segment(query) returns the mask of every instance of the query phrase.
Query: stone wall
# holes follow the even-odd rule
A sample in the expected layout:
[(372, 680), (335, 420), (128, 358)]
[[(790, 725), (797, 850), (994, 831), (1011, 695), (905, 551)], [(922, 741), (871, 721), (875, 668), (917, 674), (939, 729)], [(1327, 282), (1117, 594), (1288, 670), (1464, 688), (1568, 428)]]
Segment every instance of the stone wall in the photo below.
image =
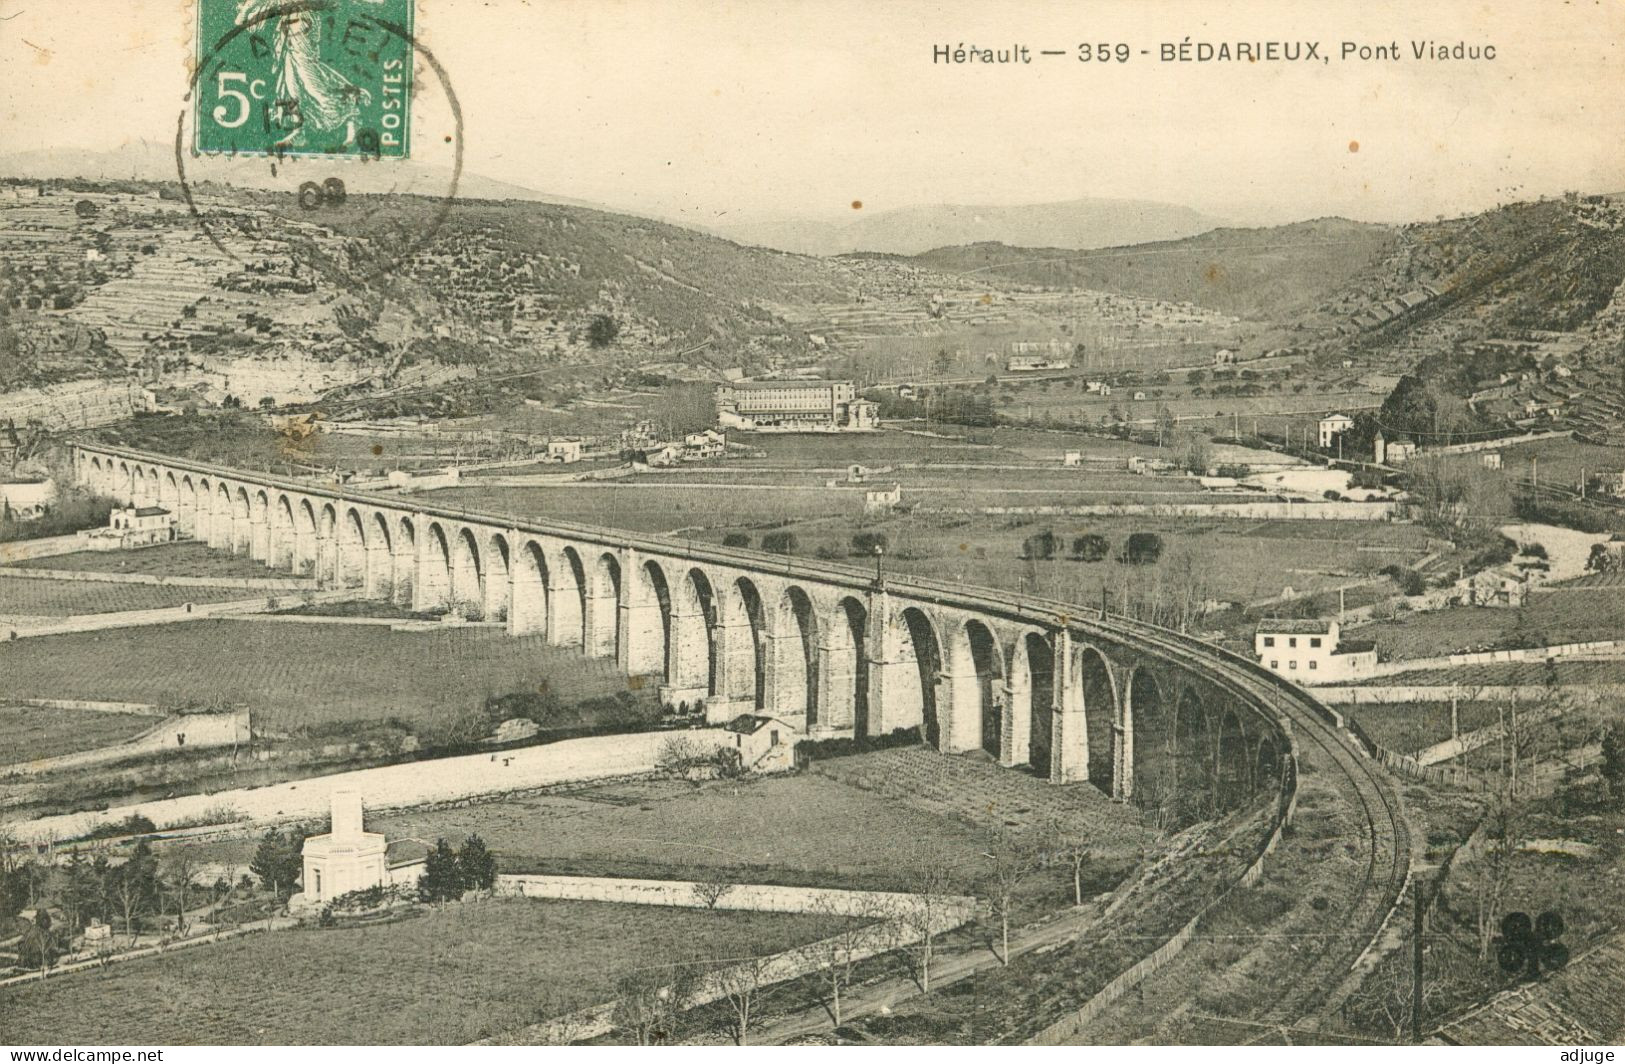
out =
[[(673, 733), (660, 731), (579, 738), (512, 750), (409, 762), (269, 785), (142, 802), (101, 810), (45, 817), (12, 825), (19, 840), (39, 842), (77, 838), (105, 825), (120, 822), (139, 812), (161, 828), (181, 822), (200, 823), (207, 813), (230, 806), (246, 821), (260, 822), (324, 816), (329, 812), (329, 795), (336, 790), (355, 790), (364, 796), (369, 810), (380, 811), (554, 786), (569, 783), (653, 773), (661, 745)], [(722, 729), (693, 729), (680, 733), (693, 742), (722, 745), (732, 737)]]
[(166, 576), (152, 574), (25, 568), (0, 568), (0, 574), (6, 577), (93, 583), (109, 583), (277, 591), (314, 590), (319, 586), (314, 579), (292, 577), (266, 578)]
[(188, 749), (225, 747), (246, 744), (252, 737), (249, 710), (240, 709), (222, 713), (172, 715), (130, 739), (104, 747), (29, 762), (4, 769), (5, 773), (33, 775), (106, 763), (143, 755)]
[(1049, 506), (976, 507), (972, 508), (922, 507), (916, 512), (938, 514), (977, 514), (999, 516), (1146, 516), (1236, 518), (1259, 520), (1327, 520), (1382, 521), (1392, 520), (1397, 512), (1397, 504), (1390, 502), (1261, 502), (1164, 503), (1126, 503)]

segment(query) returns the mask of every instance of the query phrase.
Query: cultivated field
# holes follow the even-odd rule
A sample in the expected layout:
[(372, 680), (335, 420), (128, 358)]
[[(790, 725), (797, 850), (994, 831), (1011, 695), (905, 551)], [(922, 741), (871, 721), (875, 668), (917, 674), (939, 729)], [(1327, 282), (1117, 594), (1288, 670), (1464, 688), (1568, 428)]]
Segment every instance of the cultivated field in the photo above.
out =
[[(856, 531), (882, 532), (887, 538), (886, 568), (994, 586), (1021, 587), (1098, 602), (1099, 588), (1146, 576), (1146, 571), (1109, 560), (1085, 564), (1066, 560), (1072, 538), (1089, 532), (1107, 536), (1115, 554), (1130, 533), (1151, 530), (1164, 538), (1163, 567), (1184, 555), (1205, 584), (1203, 597), (1246, 602), (1278, 595), (1288, 586), (1299, 592), (1326, 589), (1373, 573), (1387, 565), (1419, 562), (1426, 549), (1426, 536), (1415, 526), (1385, 522), (1249, 521), (1225, 518), (998, 515), (979, 512), (988, 506), (1070, 506), (1108, 502), (1216, 501), (1225, 497), (1197, 490), (1194, 481), (1053, 468), (1034, 470), (992, 466), (898, 472), (905, 502), (921, 512), (864, 517), (862, 487), (827, 489), (820, 474), (756, 471), (741, 462), (736, 472), (698, 469), (616, 482), (545, 487), (464, 487), (431, 493), (436, 502), (545, 520), (552, 518), (720, 543), (728, 533), (747, 535), (754, 547), (768, 531), (787, 530), (797, 537), (797, 554), (872, 565), (872, 555), (852, 556), (850, 542)], [(1022, 558), (1022, 541), (1047, 529), (1061, 539), (1057, 560), (1032, 562)]]
[[(985, 854), (996, 832), (1019, 831), (1042, 850), (1045, 820), (1052, 815), (1083, 826), (1095, 844), (1089, 884), (1103, 890), (1116, 882), (1150, 838), (1135, 812), (1084, 785), (1061, 787), (975, 759), (945, 758), (920, 747), (821, 761), (812, 772), (742, 781), (695, 784), (665, 780), (610, 784), (562, 793), (533, 795), (449, 809), (377, 814), (367, 818), (368, 828), (391, 836), (458, 841), (478, 832), (497, 855), (502, 870), (649, 878), (701, 878), (718, 873), (739, 881), (907, 890), (906, 862), (917, 845), (930, 845), (952, 863), (956, 887), (972, 893), (986, 870)], [(1071, 884), (1057, 865), (1023, 885), (1023, 905), (1036, 909), (1060, 904)], [(241, 866), (253, 855), (254, 838), (187, 844), (201, 859)], [(883, 791), (867, 783), (877, 771), (895, 783)]]
[(1529, 605), (1521, 609), (1465, 607), (1411, 614), (1356, 629), (1362, 637), (1376, 639), (1379, 652), (1396, 659), (1431, 657), (1456, 653), (1625, 638), (1625, 590), (1609, 587), (1595, 590), (1538, 592), (1531, 596)]
[(178, 704), (222, 699), (252, 708), (257, 727), (281, 732), (333, 722), (396, 718), (422, 723), (479, 705), (490, 695), (550, 688), (567, 703), (626, 690), (627, 682), (608, 661), (583, 659), (571, 651), (547, 646), (541, 636), (511, 637), (496, 628), (458, 628), (426, 633), (398, 633), (384, 627), (259, 621), (204, 621), (31, 639), (0, 645), (0, 697), (71, 698)]
[(728, 912), (576, 902), (508, 899), (453, 905), (396, 923), (348, 929), (310, 929), (257, 935), (3, 991), (6, 1039), (14, 1044), (464, 1044), (612, 998), (616, 979), (636, 969), (663, 968), (703, 956), (736, 957), (777, 952), (833, 933), (840, 923), (816, 916)]
[[(1345, 708), (1348, 715), (1354, 718), (1375, 742), (1395, 752), (1409, 754), (1451, 738), (1451, 708), (1449, 703), (1363, 703)], [(1464, 699), (1457, 704), (1458, 731), (1464, 733), (1495, 723), (1505, 704), (1474, 702)]]
[(170, 576), (246, 578), (276, 576), (261, 562), (250, 559), (246, 554), (234, 554), (225, 550), (215, 550), (200, 542), (183, 542), (128, 551), (89, 551), (28, 560), (16, 563), (18, 567), (102, 573), (122, 573)]
[(1548, 662), (1494, 663), (1445, 668), (1424, 669), (1371, 681), (1372, 684), (1385, 685), (1397, 683), (1408, 685), (1459, 685), (1469, 696), (1474, 686), (1539, 686), (1550, 684), (1565, 686), (1614, 685), (1625, 684), (1625, 659), (1590, 661), (1555, 659)]
[(1532, 471), (1543, 485), (1550, 483), (1572, 489), (1578, 486), (1582, 470), (1591, 475), (1620, 468), (1621, 456), (1618, 448), (1593, 445), (1570, 439), (1552, 439), (1506, 447), (1503, 452), (1503, 468), (1510, 477), (1529, 478)]
[[(89, 614), (173, 607), (191, 602), (198, 604), (252, 598), (254, 593), (246, 590), (203, 587), (179, 587), (101, 582), (76, 582), (7, 576), (0, 572), (0, 616), (68, 617)], [(4, 686), (4, 678), (0, 676), (0, 689)]]
[(0, 764), (14, 764), (87, 750), (123, 741), (153, 726), (157, 718), (148, 715), (47, 708), (0, 704)]

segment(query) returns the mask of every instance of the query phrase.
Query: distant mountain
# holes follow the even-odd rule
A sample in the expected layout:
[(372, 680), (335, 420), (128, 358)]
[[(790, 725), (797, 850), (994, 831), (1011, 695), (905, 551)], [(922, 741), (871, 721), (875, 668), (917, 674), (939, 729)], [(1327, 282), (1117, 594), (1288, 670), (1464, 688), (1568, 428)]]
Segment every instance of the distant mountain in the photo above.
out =
[(1189, 303), (1245, 317), (1282, 321), (1312, 308), (1388, 255), (1397, 241), (1396, 228), (1332, 217), (1286, 225), (1254, 229), (1216, 229), (1185, 239), (1082, 251), (1059, 245), (1016, 247), (997, 242), (938, 248), (911, 257), (908, 261), (945, 272), (968, 273), (1043, 286), (1074, 287)]
[[(279, 161), (262, 156), (187, 158), (189, 180), (222, 182), (238, 188), (261, 189), (294, 187), (307, 176), (317, 180), (336, 175), (343, 179), (349, 191), (360, 193), (398, 193), (443, 196), (450, 187), (451, 169), (410, 160), (392, 161), (382, 164), (292, 158)], [(0, 155), (0, 177), (105, 181), (132, 180), (150, 182), (172, 182), (178, 179), (173, 142), (131, 141), (112, 152), (72, 149), (33, 151)], [(516, 200), (582, 207), (614, 213), (638, 213), (589, 201), (550, 194), (465, 171), (458, 180), (457, 198), (471, 200)]]
[(1186, 207), (1148, 201), (1104, 199), (1082, 199), (1064, 202), (1015, 206), (936, 205), (906, 207), (875, 212), (855, 211), (852, 217), (830, 218), (793, 214), (779, 214), (709, 226), (712, 231), (735, 241), (806, 254), (828, 255), (863, 252), (910, 255), (945, 246), (990, 242), (1014, 245), (1088, 249), (1183, 238), (1214, 228), (1218, 221)]

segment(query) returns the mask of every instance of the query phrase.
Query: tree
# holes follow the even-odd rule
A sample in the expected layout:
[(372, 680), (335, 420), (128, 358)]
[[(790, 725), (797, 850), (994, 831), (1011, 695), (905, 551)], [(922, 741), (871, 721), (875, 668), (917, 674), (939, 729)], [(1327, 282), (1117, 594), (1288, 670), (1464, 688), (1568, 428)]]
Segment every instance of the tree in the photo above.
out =
[(1023, 541), (1021, 557), (1028, 560), (1049, 560), (1053, 558), (1058, 546), (1058, 539), (1052, 530), (1047, 530), (1030, 536)]
[(991, 863), (984, 883), (995, 917), (999, 920), (1001, 944), (999, 952), (1001, 964), (1008, 966), (1010, 962), (1009, 930), (1018, 888), (1035, 871), (1036, 863), (1031, 852), (1009, 833), (1000, 833), (991, 842), (985, 855)]
[(1602, 736), (1600, 772), (1609, 790), (1609, 794), (1616, 799), (1625, 798), (1625, 728), (1616, 722), (1609, 725)]
[[(852, 983), (857, 963), (865, 956), (868, 949), (877, 943), (876, 924), (859, 916), (845, 899), (837, 895), (823, 895), (813, 902), (811, 912), (828, 918), (828, 922), (840, 928), (836, 933), (819, 940), (808, 947), (819, 962), (818, 975), (830, 991), (830, 1011), (835, 1028), (843, 1024), (842, 994)], [(880, 918), (884, 914), (871, 912), (861, 916)]]
[(1134, 565), (1146, 565), (1155, 564), (1160, 558), (1163, 546), (1160, 535), (1152, 532), (1135, 532), (1130, 534), (1125, 543), (1123, 556), (1125, 561)]
[(1091, 855), (1089, 847), (1089, 835), (1078, 826), (1067, 820), (1056, 817), (1048, 826), (1046, 847), (1051, 855), (1064, 862), (1071, 871), (1074, 901), (1075, 905), (1083, 905), (1083, 871)]
[(1588, 571), (1599, 572), (1612, 572), (1619, 569), (1622, 555), (1619, 551), (1610, 550), (1608, 545), (1603, 543), (1596, 543), (1591, 546), (1585, 567)]
[(1182, 433), (1174, 438), (1175, 457), (1176, 463), (1190, 473), (1199, 476), (1204, 475), (1209, 467), (1209, 455), (1208, 438), (1199, 432)]
[(591, 346), (596, 348), (606, 346), (615, 340), (620, 331), (620, 324), (606, 314), (598, 314), (593, 317), (588, 328), (588, 339)]
[(1097, 562), (1107, 558), (1110, 548), (1109, 540), (1099, 534), (1090, 533), (1073, 538), (1071, 552), (1073, 559), (1085, 562)]
[(722, 545), (726, 547), (735, 548), (749, 548), (751, 540), (749, 534), (737, 532), (725, 533), (723, 540)]
[(852, 553), (861, 556), (872, 556), (878, 553), (882, 553), (887, 549), (889, 542), (887, 535), (883, 532), (871, 531), (861, 531), (852, 536), (850, 542)]
[(687, 964), (671, 969), (642, 969), (629, 972), (617, 981), (610, 1021), (613, 1027), (631, 1036), (638, 1045), (671, 1044), (677, 1040), (679, 1024), (685, 1006), (693, 992), (694, 970)]
[(1408, 508), (1419, 523), (1438, 536), (1455, 541), (1482, 536), (1503, 519), (1507, 511), (1507, 489), (1505, 480), (1497, 473), (1484, 467), (1471, 456), (1431, 455), (1421, 454), (1407, 464)]
[(1177, 421), (1174, 414), (1166, 404), (1160, 404), (1157, 412), (1156, 421), (1158, 437), (1157, 442), (1158, 448), (1163, 446), (1173, 437), (1177, 427)]
[(444, 838), (440, 838), (426, 857), (424, 872), (419, 876), (418, 891), (419, 899), (426, 902), (437, 902), (459, 899), (466, 887), (456, 854)]
[(911, 941), (907, 944), (917, 963), (917, 977), (922, 993), (931, 994), (931, 969), (936, 947), (935, 940), (951, 899), (952, 867), (947, 857), (940, 849), (921, 843), (904, 865), (907, 897), (899, 900), (894, 915), (899, 928), (907, 931)]
[(774, 531), (764, 535), (761, 540), (761, 548), (767, 552), (786, 555), (795, 553), (798, 545), (797, 539), (793, 532), (786, 531)]
[(469, 835), (457, 855), (457, 867), (462, 885), (467, 889), (490, 890), (494, 885), (497, 872), (496, 859), (478, 834)]
[(190, 846), (181, 846), (166, 856), (160, 871), (159, 881), (161, 890), (173, 901), (176, 934), (184, 934), (186, 929), (186, 914), (191, 893), (195, 859)]
[(734, 889), (734, 883), (720, 875), (714, 875), (706, 879), (694, 882), (691, 889), (694, 898), (707, 909), (714, 910), (721, 899)]
[(249, 869), (280, 901), (292, 894), (295, 883), (302, 874), (303, 868), (301, 849), (302, 840), (296, 840), (274, 828), (267, 831), (249, 864)]
[(1521, 843), (1522, 830), (1521, 817), (1509, 789), (1495, 800), (1482, 828), (1484, 840), (1470, 871), (1464, 878), (1473, 894), (1480, 960), (1488, 960), (1503, 914), (1504, 900), (1510, 885), (1515, 855)]
[(770, 984), (771, 956), (758, 955), (741, 960), (729, 958), (721, 960), (711, 976), (713, 984), (730, 1006), (730, 1024), (737, 1046), (748, 1046), (750, 1033), (758, 1018), (756, 1008), (764, 991)]
[(128, 941), (133, 945), (136, 939), (136, 918), (154, 908), (158, 895), (156, 864), (149, 841), (142, 839), (129, 857), (123, 864), (109, 868), (108, 896), (120, 912)]

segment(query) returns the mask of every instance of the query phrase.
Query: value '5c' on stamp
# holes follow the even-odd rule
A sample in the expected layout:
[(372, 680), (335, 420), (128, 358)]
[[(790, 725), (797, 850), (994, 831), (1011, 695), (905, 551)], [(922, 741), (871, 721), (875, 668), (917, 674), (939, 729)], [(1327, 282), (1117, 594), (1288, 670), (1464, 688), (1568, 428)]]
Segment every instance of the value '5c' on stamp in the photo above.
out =
[(198, 0), (195, 146), (200, 153), (404, 157), (409, 154), (411, 83), (413, 68), (413, 0)]

